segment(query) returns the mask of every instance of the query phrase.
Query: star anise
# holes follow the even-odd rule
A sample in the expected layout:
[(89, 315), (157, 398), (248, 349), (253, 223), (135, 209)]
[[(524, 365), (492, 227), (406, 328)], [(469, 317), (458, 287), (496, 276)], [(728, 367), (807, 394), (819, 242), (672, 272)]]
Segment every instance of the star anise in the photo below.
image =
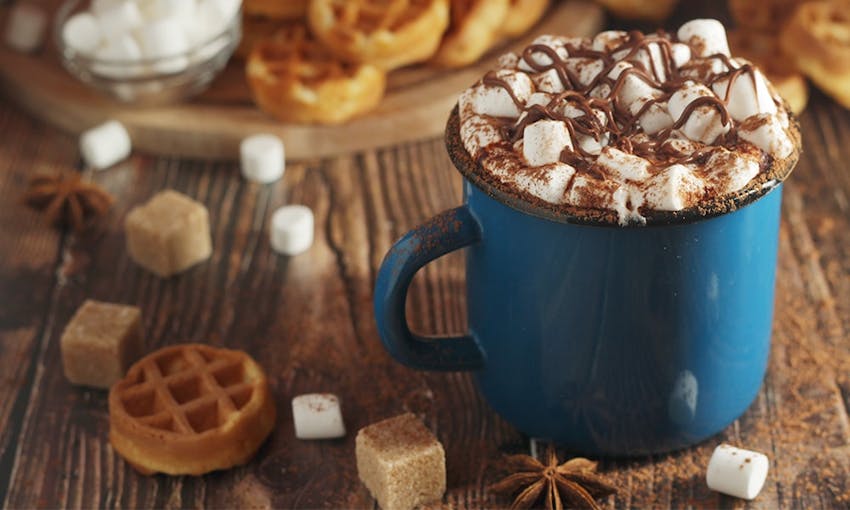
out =
[(51, 223), (60, 226), (69, 226), (77, 232), (83, 231), (96, 218), (106, 213), (113, 203), (112, 196), (95, 184), (83, 181), (80, 174), (75, 173), (61, 173), (54, 175), (38, 175), (30, 179), (28, 188), (23, 197), (24, 202), (35, 209), (44, 211), (47, 218)]
[(525, 455), (516, 455), (505, 457), (505, 467), (515, 473), (490, 486), (490, 490), (500, 494), (515, 497), (510, 509), (528, 509), (539, 505), (541, 500), (545, 501), (545, 508), (552, 510), (562, 510), (564, 506), (596, 510), (601, 509), (595, 499), (615, 493), (616, 489), (595, 472), (598, 463), (584, 458), (573, 458), (561, 465), (554, 450), (551, 446), (547, 449), (545, 465), (533, 457)]

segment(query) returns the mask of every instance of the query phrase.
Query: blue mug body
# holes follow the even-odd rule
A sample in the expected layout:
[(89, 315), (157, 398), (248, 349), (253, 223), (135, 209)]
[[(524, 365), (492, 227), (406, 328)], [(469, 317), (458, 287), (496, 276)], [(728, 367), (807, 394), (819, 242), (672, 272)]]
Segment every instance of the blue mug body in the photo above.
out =
[[(662, 452), (689, 446), (722, 430), (744, 412), (758, 392), (766, 370), (770, 342), (781, 200), (781, 184), (733, 212), (692, 221), (642, 227), (595, 226), (556, 221), (507, 205), (466, 180), (464, 184), (465, 204), (435, 217), (398, 240), (385, 258), (376, 281), (375, 310), (379, 333), (387, 351), (401, 363), (423, 370), (473, 370), (479, 389), (494, 410), (528, 436), (552, 440), (576, 452), (592, 455), (627, 456)], [(404, 309), (407, 287), (418, 268), (445, 253), (466, 247), (467, 297), (469, 331), (463, 336), (436, 339), (419, 337), (409, 331)]]

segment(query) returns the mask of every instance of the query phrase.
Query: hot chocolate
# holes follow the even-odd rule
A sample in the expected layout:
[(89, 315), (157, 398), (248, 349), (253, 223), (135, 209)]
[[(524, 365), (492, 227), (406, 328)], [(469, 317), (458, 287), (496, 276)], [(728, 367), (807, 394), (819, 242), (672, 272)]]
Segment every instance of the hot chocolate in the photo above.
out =
[(716, 20), (694, 20), (683, 25), (676, 34), (606, 31), (591, 39), (542, 35), (520, 53), (504, 54), (497, 66), (461, 95), (456, 116), (449, 123), (449, 146), (454, 160), (466, 159), (476, 176), (500, 192), (575, 217), (623, 225), (653, 223), (655, 218), (671, 219), (691, 211), (706, 215), (720, 214), (738, 206), (742, 198), (777, 184), (789, 174), (799, 156), (800, 132), (787, 107), (761, 72), (748, 61), (730, 56), (724, 27)]

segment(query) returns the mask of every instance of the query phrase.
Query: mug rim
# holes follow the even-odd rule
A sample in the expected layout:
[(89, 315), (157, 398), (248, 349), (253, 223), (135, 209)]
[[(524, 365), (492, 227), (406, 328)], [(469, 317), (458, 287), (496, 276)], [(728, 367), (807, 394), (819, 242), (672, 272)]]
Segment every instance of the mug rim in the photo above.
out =
[[(446, 148), (453, 165), (466, 180), (497, 201), (520, 212), (554, 222), (598, 227), (635, 228), (691, 224), (732, 213), (754, 202), (780, 186), (796, 166), (801, 150), (800, 131), (797, 119), (789, 112), (789, 120), (792, 126), (791, 132), (796, 150), (783, 161), (784, 166), (774, 173), (778, 177), (770, 178), (767, 172), (760, 185), (754, 186), (752, 181), (734, 196), (719, 197), (708, 204), (700, 204), (678, 211), (648, 211), (644, 215), (645, 223), (630, 222), (624, 225), (620, 224), (618, 214), (613, 210), (595, 210), (593, 214), (587, 214), (588, 209), (564, 204), (552, 204), (535, 197), (526, 191), (506, 190), (491, 179), (487, 179), (482, 173), (474, 171), (478, 166), (464, 146), (460, 136), (459, 108), (457, 103), (452, 110), (446, 125), (445, 136)], [(715, 202), (726, 202), (727, 207), (721, 207)], [(771, 165), (777, 164), (776, 160), (771, 160)]]

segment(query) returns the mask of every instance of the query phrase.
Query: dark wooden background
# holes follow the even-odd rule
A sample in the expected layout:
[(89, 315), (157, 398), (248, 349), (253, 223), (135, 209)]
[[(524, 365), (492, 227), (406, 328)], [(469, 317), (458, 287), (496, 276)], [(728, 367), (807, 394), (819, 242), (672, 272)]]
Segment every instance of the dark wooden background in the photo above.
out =
[[(4, 508), (187, 507), (367, 507), (376, 505), (356, 476), (353, 445), (356, 431), (369, 423), (408, 410), (419, 413), (447, 450), (448, 491), (440, 507), (505, 506), (485, 490), (498, 477), (495, 467), (504, 452), (529, 451), (529, 440), (497, 417), (479, 397), (468, 374), (413, 372), (393, 362), (379, 344), (370, 304), (376, 268), (393, 240), (431, 215), (460, 203), (460, 181), (438, 139), (328, 160), (289, 165), (284, 181), (265, 187), (244, 182), (233, 162), (202, 162), (137, 155), (112, 169), (89, 176), (117, 197), (116, 204), (99, 229), (81, 237), (45, 226), (40, 216), (18, 202), (33, 172), (80, 168), (76, 139), (35, 121), (8, 101), (0, 103), (0, 447), (0, 500)], [(765, 385), (750, 410), (723, 433), (695, 447), (669, 455), (603, 462), (601, 468), (621, 489), (606, 501), (608, 508), (847, 508), (850, 504), (850, 343), (850, 113), (816, 92), (802, 119), (806, 152), (786, 188), (780, 246), (775, 328), (770, 366)], [(62, 374), (58, 339), (67, 320), (86, 297), (141, 306), (149, 349), (191, 340), (247, 350), (267, 368), (280, 416), (273, 436), (248, 466), (200, 477), (139, 476), (109, 447), (106, 393), (70, 386)], [(211, 260), (177, 277), (162, 280), (134, 265), (127, 257), (122, 226), (127, 211), (162, 188), (174, 188), (205, 203), (210, 210), (215, 251)], [(429, 332), (456, 332), (465, 328), (462, 258), (455, 253), (425, 268), (415, 279), (407, 306), (415, 328)], [(772, 468), (762, 494), (751, 504), (714, 494), (705, 487), (704, 470), (711, 452), (721, 440), (768, 453)], [(299, 393), (334, 392), (341, 396), (349, 435), (334, 441), (296, 441), (291, 420), (290, 399)], [(310, 252), (290, 259), (273, 254), (266, 239), (270, 212), (285, 203), (304, 203), (316, 213), (316, 241)], [(671, 25), (700, 14), (717, 14), (713, 2), (683, 3)]]

